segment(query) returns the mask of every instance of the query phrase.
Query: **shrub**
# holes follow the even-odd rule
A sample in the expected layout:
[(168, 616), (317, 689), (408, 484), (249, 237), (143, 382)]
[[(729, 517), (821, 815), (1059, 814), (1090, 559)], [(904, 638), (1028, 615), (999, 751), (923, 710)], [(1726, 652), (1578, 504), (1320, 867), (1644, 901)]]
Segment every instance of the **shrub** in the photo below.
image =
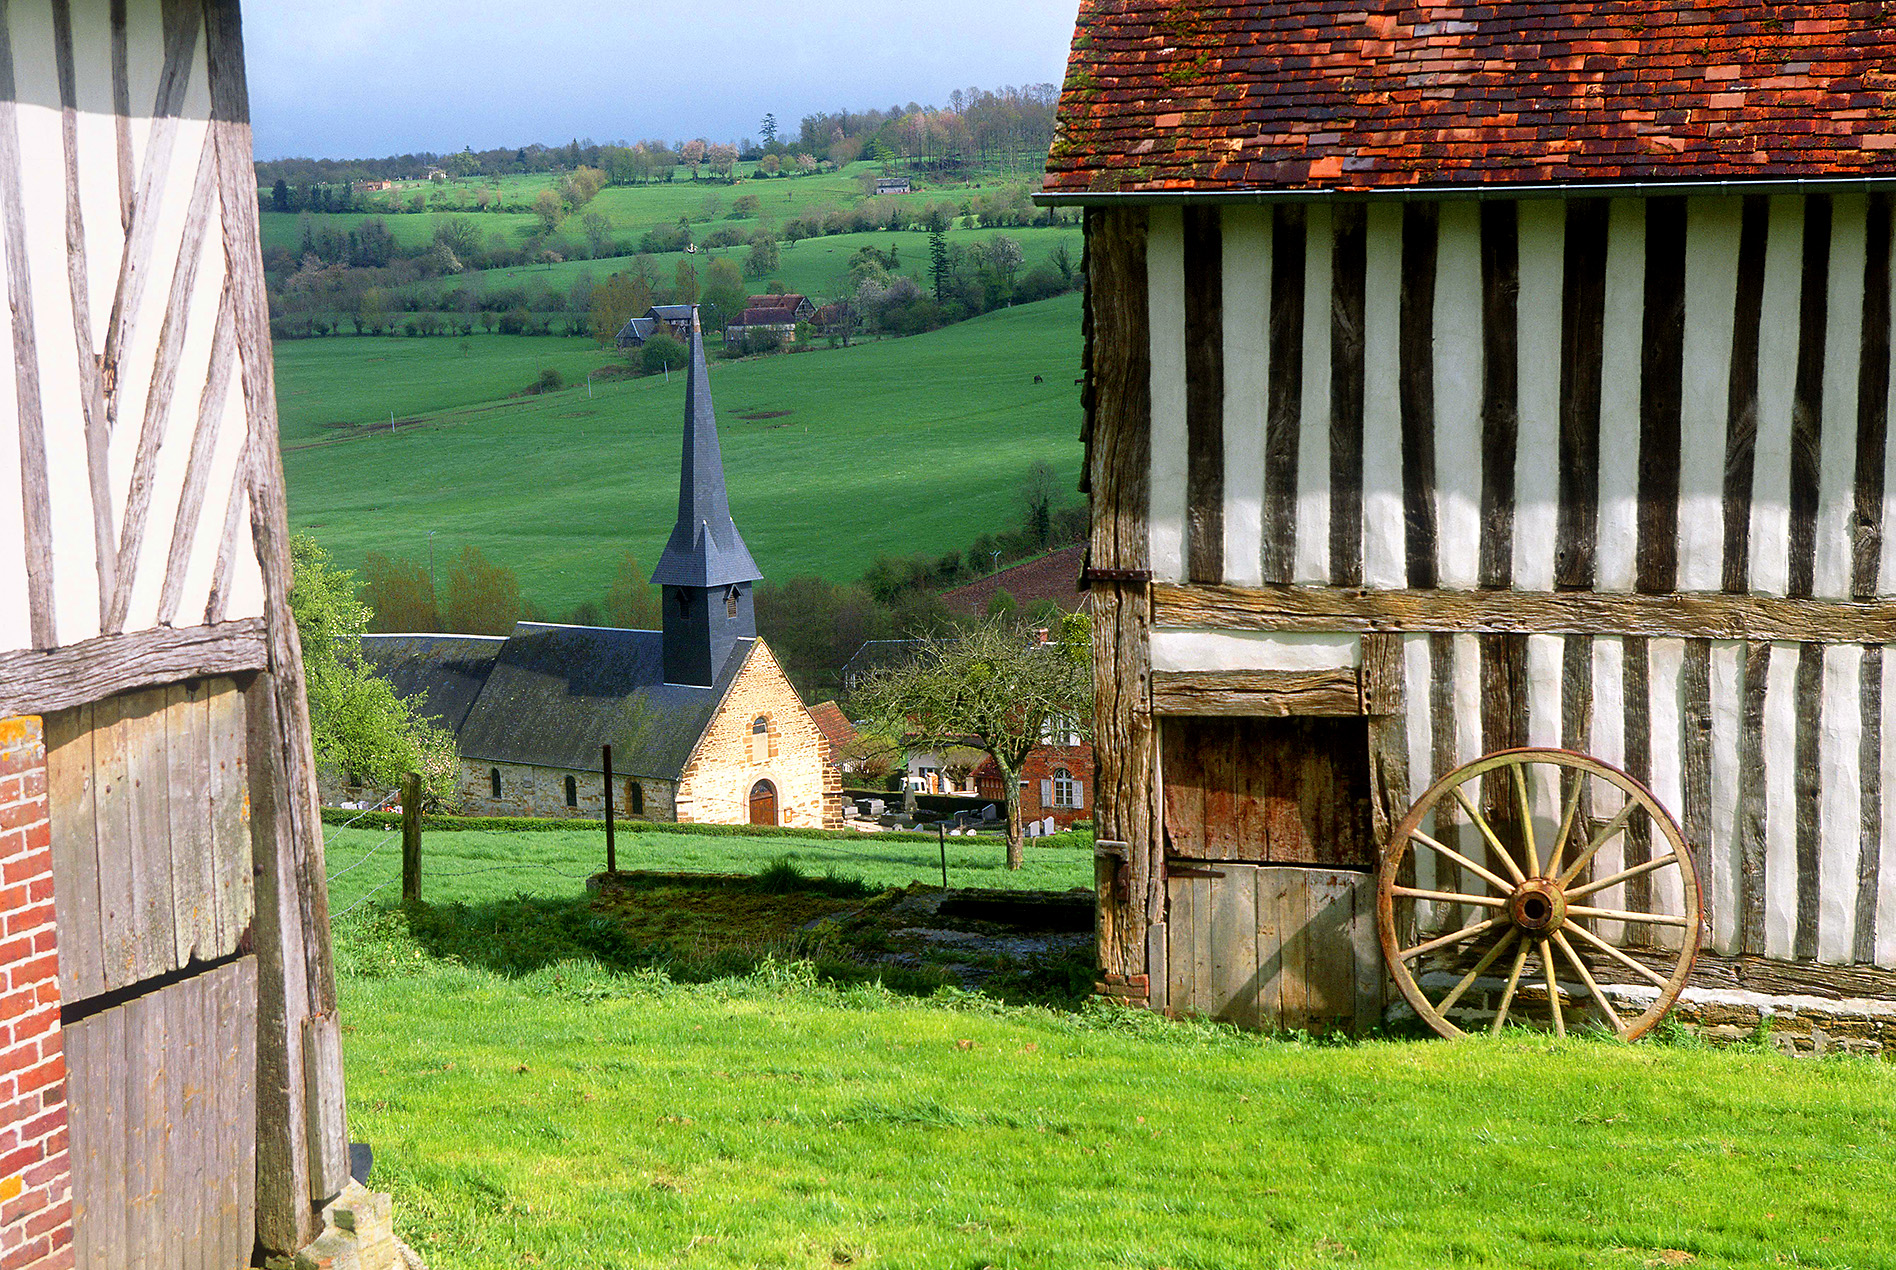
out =
[(534, 383), (526, 390), (532, 394), (539, 394), (559, 391), (566, 386), (562, 375), (557, 369), (549, 367), (542, 371)]
[(640, 364), (645, 374), (659, 374), (668, 368), (675, 369), (683, 367), (688, 363), (688, 351), (683, 343), (666, 332), (658, 331), (650, 336), (641, 349)]

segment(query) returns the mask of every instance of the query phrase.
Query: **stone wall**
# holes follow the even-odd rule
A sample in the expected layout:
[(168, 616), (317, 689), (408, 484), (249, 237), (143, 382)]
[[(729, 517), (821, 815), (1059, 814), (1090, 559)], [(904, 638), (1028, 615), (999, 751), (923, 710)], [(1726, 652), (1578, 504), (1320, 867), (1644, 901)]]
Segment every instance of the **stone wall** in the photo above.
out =
[[(680, 822), (734, 824), (750, 823), (749, 793), (759, 780), (768, 780), (777, 790), (779, 824), (792, 827), (841, 828), (840, 781), (830, 762), (827, 741), (764, 642), (759, 639), (706, 730), (680, 782), (677, 803)], [(767, 721), (767, 745), (760, 751), (752, 742), (753, 723), (760, 716)]]
[(72, 1265), (72, 1203), (54, 906), (51, 835), (46, 792), (46, 759), (41, 721), (34, 716), (0, 720), (0, 971), (5, 989), (0, 994), (0, 1269), (62, 1270)]
[[(602, 773), (468, 759), (463, 761), (457, 791), (461, 813), (471, 815), (603, 819), (605, 807)], [(670, 822), (675, 819), (675, 788), (671, 782), (614, 774), (614, 819)], [(632, 812), (631, 786), (636, 782), (642, 795), (643, 812)], [(574, 778), (577, 806), (567, 806), (564, 780)], [(492, 773), (497, 770), (501, 778), (501, 797), (492, 796)]]

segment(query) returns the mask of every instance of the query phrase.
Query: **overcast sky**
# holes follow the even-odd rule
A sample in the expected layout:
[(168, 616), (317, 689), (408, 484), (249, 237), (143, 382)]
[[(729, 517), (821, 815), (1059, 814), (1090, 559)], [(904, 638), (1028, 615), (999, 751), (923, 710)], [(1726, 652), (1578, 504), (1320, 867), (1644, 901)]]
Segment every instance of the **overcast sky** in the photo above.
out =
[(622, 0), (527, 4), (489, 0), (251, 0), (244, 12), (257, 157), (365, 157), (589, 138), (599, 142), (701, 136), (722, 142), (756, 134), (762, 114), (771, 110), (791, 137), (805, 113), (918, 102), (942, 104), (953, 88), (1060, 82), (1078, 0), (900, 0), (894, 3), (770, 3), (763, 0)]

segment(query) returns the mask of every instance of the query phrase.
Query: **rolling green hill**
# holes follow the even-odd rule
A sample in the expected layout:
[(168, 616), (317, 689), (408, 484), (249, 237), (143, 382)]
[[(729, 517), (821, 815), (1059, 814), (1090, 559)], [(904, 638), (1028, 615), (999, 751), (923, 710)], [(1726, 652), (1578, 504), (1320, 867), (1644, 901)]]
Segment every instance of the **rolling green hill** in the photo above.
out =
[[(582, 340), (477, 336), (465, 341), (332, 339), (279, 344), (276, 354), (292, 527), (309, 530), (348, 568), (374, 551), (426, 562), (431, 530), (438, 567), (468, 543), (517, 571), (526, 597), (553, 614), (602, 595), (626, 549), (653, 564), (675, 518), (684, 380), (612, 380), (540, 396), (508, 397), (550, 365), (572, 380), (615, 359)], [(922, 336), (712, 366), (733, 513), (764, 573), (779, 580), (802, 573), (853, 580), (881, 553), (947, 552), (1016, 520), (1022, 479), (1035, 461), (1050, 461), (1069, 486), (1079, 475), (1079, 297), (1069, 295), (988, 315)], [(412, 422), (393, 431), (323, 425), (384, 422), (391, 411)]]

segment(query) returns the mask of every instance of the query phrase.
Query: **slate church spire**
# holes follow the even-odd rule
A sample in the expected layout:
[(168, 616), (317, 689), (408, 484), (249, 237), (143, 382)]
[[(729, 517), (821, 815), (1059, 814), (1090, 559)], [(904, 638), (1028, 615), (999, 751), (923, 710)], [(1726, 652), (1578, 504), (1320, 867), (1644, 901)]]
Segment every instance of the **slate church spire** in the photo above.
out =
[(690, 346), (691, 362), (687, 384), (678, 519), (651, 580), (662, 588), (664, 680), (678, 684), (712, 686), (736, 642), (756, 635), (751, 589), (762, 577), (731, 517), (698, 314), (694, 305)]

